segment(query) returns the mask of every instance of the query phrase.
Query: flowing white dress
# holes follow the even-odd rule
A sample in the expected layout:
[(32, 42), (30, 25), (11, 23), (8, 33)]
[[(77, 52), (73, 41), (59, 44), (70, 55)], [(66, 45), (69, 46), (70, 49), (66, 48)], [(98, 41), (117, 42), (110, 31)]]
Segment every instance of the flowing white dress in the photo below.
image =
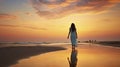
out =
[(71, 30), (71, 37), (70, 35), (72, 45), (75, 46), (77, 45), (77, 41), (76, 36), (77, 36), (75, 31), (72, 32)]

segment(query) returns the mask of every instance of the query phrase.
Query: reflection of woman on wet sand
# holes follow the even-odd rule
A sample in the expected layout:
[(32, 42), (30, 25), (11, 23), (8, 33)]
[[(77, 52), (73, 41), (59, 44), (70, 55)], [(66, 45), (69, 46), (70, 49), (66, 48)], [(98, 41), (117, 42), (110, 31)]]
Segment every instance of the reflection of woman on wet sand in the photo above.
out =
[(68, 39), (70, 34), (70, 37), (72, 45), (72, 49), (76, 49), (75, 48), (77, 45), (77, 41), (76, 43), (77, 37), (77, 33), (76, 28), (74, 23), (72, 23), (70, 29), (69, 30), (68, 37), (67, 37)]
[(71, 58), (69, 60), (69, 57), (67, 58), (69, 63), (69, 66), (72, 67), (76, 67), (77, 65), (77, 50), (72, 50), (71, 54)]

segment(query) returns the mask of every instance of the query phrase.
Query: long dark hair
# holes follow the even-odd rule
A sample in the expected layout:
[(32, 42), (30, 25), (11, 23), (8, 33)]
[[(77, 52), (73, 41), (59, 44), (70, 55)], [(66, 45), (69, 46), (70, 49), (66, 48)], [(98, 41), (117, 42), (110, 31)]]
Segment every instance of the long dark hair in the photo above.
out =
[(72, 23), (70, 28), (71, 32), (77, 31), (76, 30), (76, 28), (74, 23)]

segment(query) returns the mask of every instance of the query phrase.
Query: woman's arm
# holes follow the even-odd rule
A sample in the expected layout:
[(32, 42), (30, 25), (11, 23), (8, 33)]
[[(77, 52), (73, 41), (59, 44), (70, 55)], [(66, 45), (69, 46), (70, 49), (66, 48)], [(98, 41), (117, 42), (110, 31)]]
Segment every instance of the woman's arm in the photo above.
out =
[(76, 32), (76, 40), (78, 38), (77, 31)]
[(69, 39), (70, 32), (70, 28), (69, 31), (67, 38)]

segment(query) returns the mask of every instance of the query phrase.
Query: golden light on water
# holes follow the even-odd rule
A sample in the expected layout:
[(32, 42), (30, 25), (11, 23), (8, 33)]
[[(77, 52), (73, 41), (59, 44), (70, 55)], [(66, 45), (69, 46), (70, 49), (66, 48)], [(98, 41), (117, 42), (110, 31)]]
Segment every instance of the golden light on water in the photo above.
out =
[[(78, 51), (77, 60), (78, 58), (77, 65), (76, 67), (89, 67), (87, 66), (92, 67), (118, 67), (120, 66), (119, 62), (120, 62), (119, 56), (120, 58), (119, 48), (109, 47), (99, 46), (91, 45), (93, 46), (85, 45), (80, 45), (76, 50)], [(65, 47), (68, 49), (66, 50), (64, 50), (52, 52), (48, 53), (35, 56), (21, 60), (16, 64), (11, 66), (12, 67), (27, 67), (25, 66), (34, 67), (49, 67), (47, 66), (51, 67), (55, 66), (56, 67), (69, 67), (69, 63), (67, 59), (69, 57), (70, 59), (71, 55), (71, 53), (72, 49), (71, 51), (70, 46)]]

